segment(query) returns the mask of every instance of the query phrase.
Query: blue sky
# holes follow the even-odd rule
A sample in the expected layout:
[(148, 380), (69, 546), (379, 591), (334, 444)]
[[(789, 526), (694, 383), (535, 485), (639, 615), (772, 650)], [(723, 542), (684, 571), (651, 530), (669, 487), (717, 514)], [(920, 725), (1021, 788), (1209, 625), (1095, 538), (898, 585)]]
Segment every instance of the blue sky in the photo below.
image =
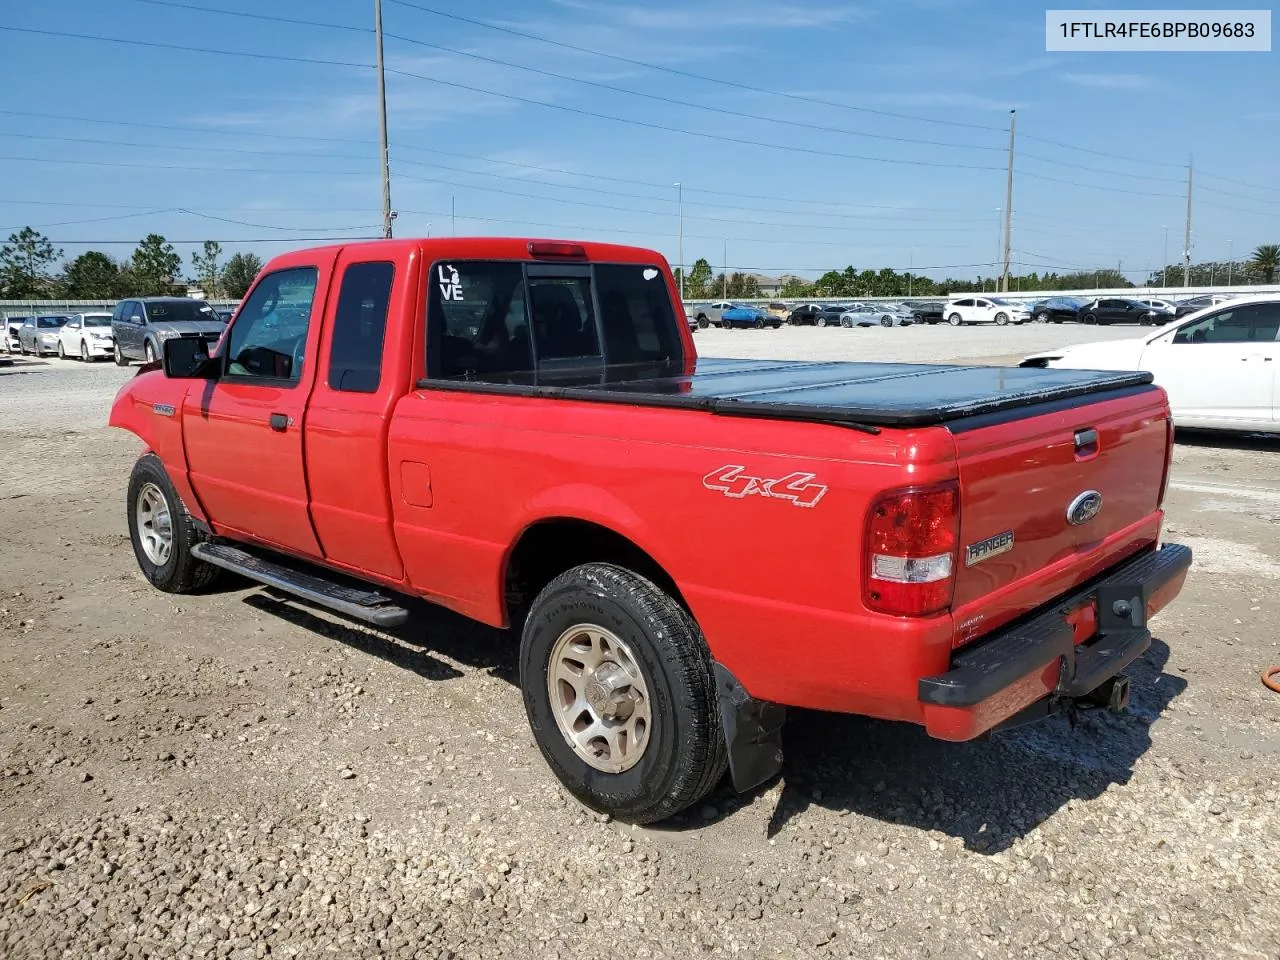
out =
[[(440, 234), (457, 233), (574, 237), (651, 245), (678, 262), (677, 182), (682, 183), (685, 261), (701, 256), (732, 268), (814, 275), (830, 267), (912, 267), (936, 277), (990, 275), (999, 242), (1010, 107), (1018, 109), (1013, 251), (1017, 271), (1120, 265), (1135, 282), (1161, 261), (1167, 227), (1169, 259), (1178, 259), (1183, 234), (1186, 156), (1195, 153), (1194, 259), (1222, 259), (1280, 239), (1278, 67), (1275, 53), (1045, 53), (1044, 6), (952, 0), (604, 2), (597, 0), (383, 0), (396, 235)], [(0, 42), (0, 229), (36, 225), (73, 255), (100, 241), (128, 241), (101, 247), (121, 257), (148, 231), (179, 241), (214, 239), (268, 256), (306, 238), (377, 233), (380, 216), (372, 3), (367, 0), (44, 0), (7, 9)], [(263, 55), (239, 57), (21, 31), (50, 31)], [(346, 30), (231, 15), (227, 12), (346, 25)]]

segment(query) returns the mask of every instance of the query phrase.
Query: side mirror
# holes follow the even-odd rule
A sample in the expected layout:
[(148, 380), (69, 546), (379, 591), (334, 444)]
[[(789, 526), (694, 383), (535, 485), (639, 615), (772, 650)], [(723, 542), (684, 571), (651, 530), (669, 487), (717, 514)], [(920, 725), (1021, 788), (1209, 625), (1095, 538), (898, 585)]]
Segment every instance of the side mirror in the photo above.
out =
[(138, 314), (133, 314), (130, 319), (130, 322), (137, 324), (142, 324), (145, 322), (142, 316)]
[(196, 338), (180, 338), (176, 337), (162, 342), (162, 365), (166, 377), (178, 379), (216, 379), (218, 374), (217, 363), (210, 358), (208, 348), (203, 340)]

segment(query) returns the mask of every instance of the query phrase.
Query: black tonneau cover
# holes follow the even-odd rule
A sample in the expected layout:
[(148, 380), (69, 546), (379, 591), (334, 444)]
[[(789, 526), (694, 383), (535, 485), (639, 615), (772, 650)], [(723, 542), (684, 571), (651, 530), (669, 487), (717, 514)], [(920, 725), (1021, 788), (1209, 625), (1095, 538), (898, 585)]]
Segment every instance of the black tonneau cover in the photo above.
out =
[(861, 362), (813, 362), (699, 358), (693, 375), (661, 376), (652, 368), (595, 367), (592, 372), (527, 375), (487, 379), (420, 381), (419, 387), (697, 409), (719, 414), (836, 423), (857, 427), (934, 425), (1048, 404), (1068, 403), (1077, 398), (1151, 385), (1153, 377), (1147, 372), (1086, 371), (1040, 368)]

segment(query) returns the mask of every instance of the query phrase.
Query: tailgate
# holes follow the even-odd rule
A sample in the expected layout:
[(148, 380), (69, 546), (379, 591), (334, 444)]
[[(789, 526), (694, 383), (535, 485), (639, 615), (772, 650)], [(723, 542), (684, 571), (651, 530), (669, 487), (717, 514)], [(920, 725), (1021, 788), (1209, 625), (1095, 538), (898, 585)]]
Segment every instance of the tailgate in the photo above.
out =
[(954, 599), (957, 646), (1046, 603), (1157, 539), (1160, 519), (1159, 506), (1170, 439), (1165, 393), (1154, 388), (1111, 399), (1083, 400), (1073, 409), (965, 429), (963, 421), (952, 426), (957, 451), (961, 494), (961, 536)]

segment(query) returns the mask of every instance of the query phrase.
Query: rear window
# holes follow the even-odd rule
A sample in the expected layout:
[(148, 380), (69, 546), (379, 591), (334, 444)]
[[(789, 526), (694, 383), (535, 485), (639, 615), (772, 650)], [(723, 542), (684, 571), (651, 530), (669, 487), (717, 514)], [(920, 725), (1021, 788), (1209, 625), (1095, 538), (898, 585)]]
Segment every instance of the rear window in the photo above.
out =
[(217, 319), (212, 307), (202, 301), (193, 300), (189, 301), (157, 302), (145, 304), (148, 318), (151, 322), (174, 322), (207, 321)]
[(573, 368), (640, 364), (677, 365), (683, 357), (676, 316), (663, 271), (656, 266), (637, 264), (566, 265), (563, 277), (543, 263), (527, 273), (525, 263), (514, 261), (451, 261), (432, 264), (428, 297), (427, 376), (438, 379), (471, 379), (495, 382), (528, 382), (552, 366), (562, 370), (567, 361)]

